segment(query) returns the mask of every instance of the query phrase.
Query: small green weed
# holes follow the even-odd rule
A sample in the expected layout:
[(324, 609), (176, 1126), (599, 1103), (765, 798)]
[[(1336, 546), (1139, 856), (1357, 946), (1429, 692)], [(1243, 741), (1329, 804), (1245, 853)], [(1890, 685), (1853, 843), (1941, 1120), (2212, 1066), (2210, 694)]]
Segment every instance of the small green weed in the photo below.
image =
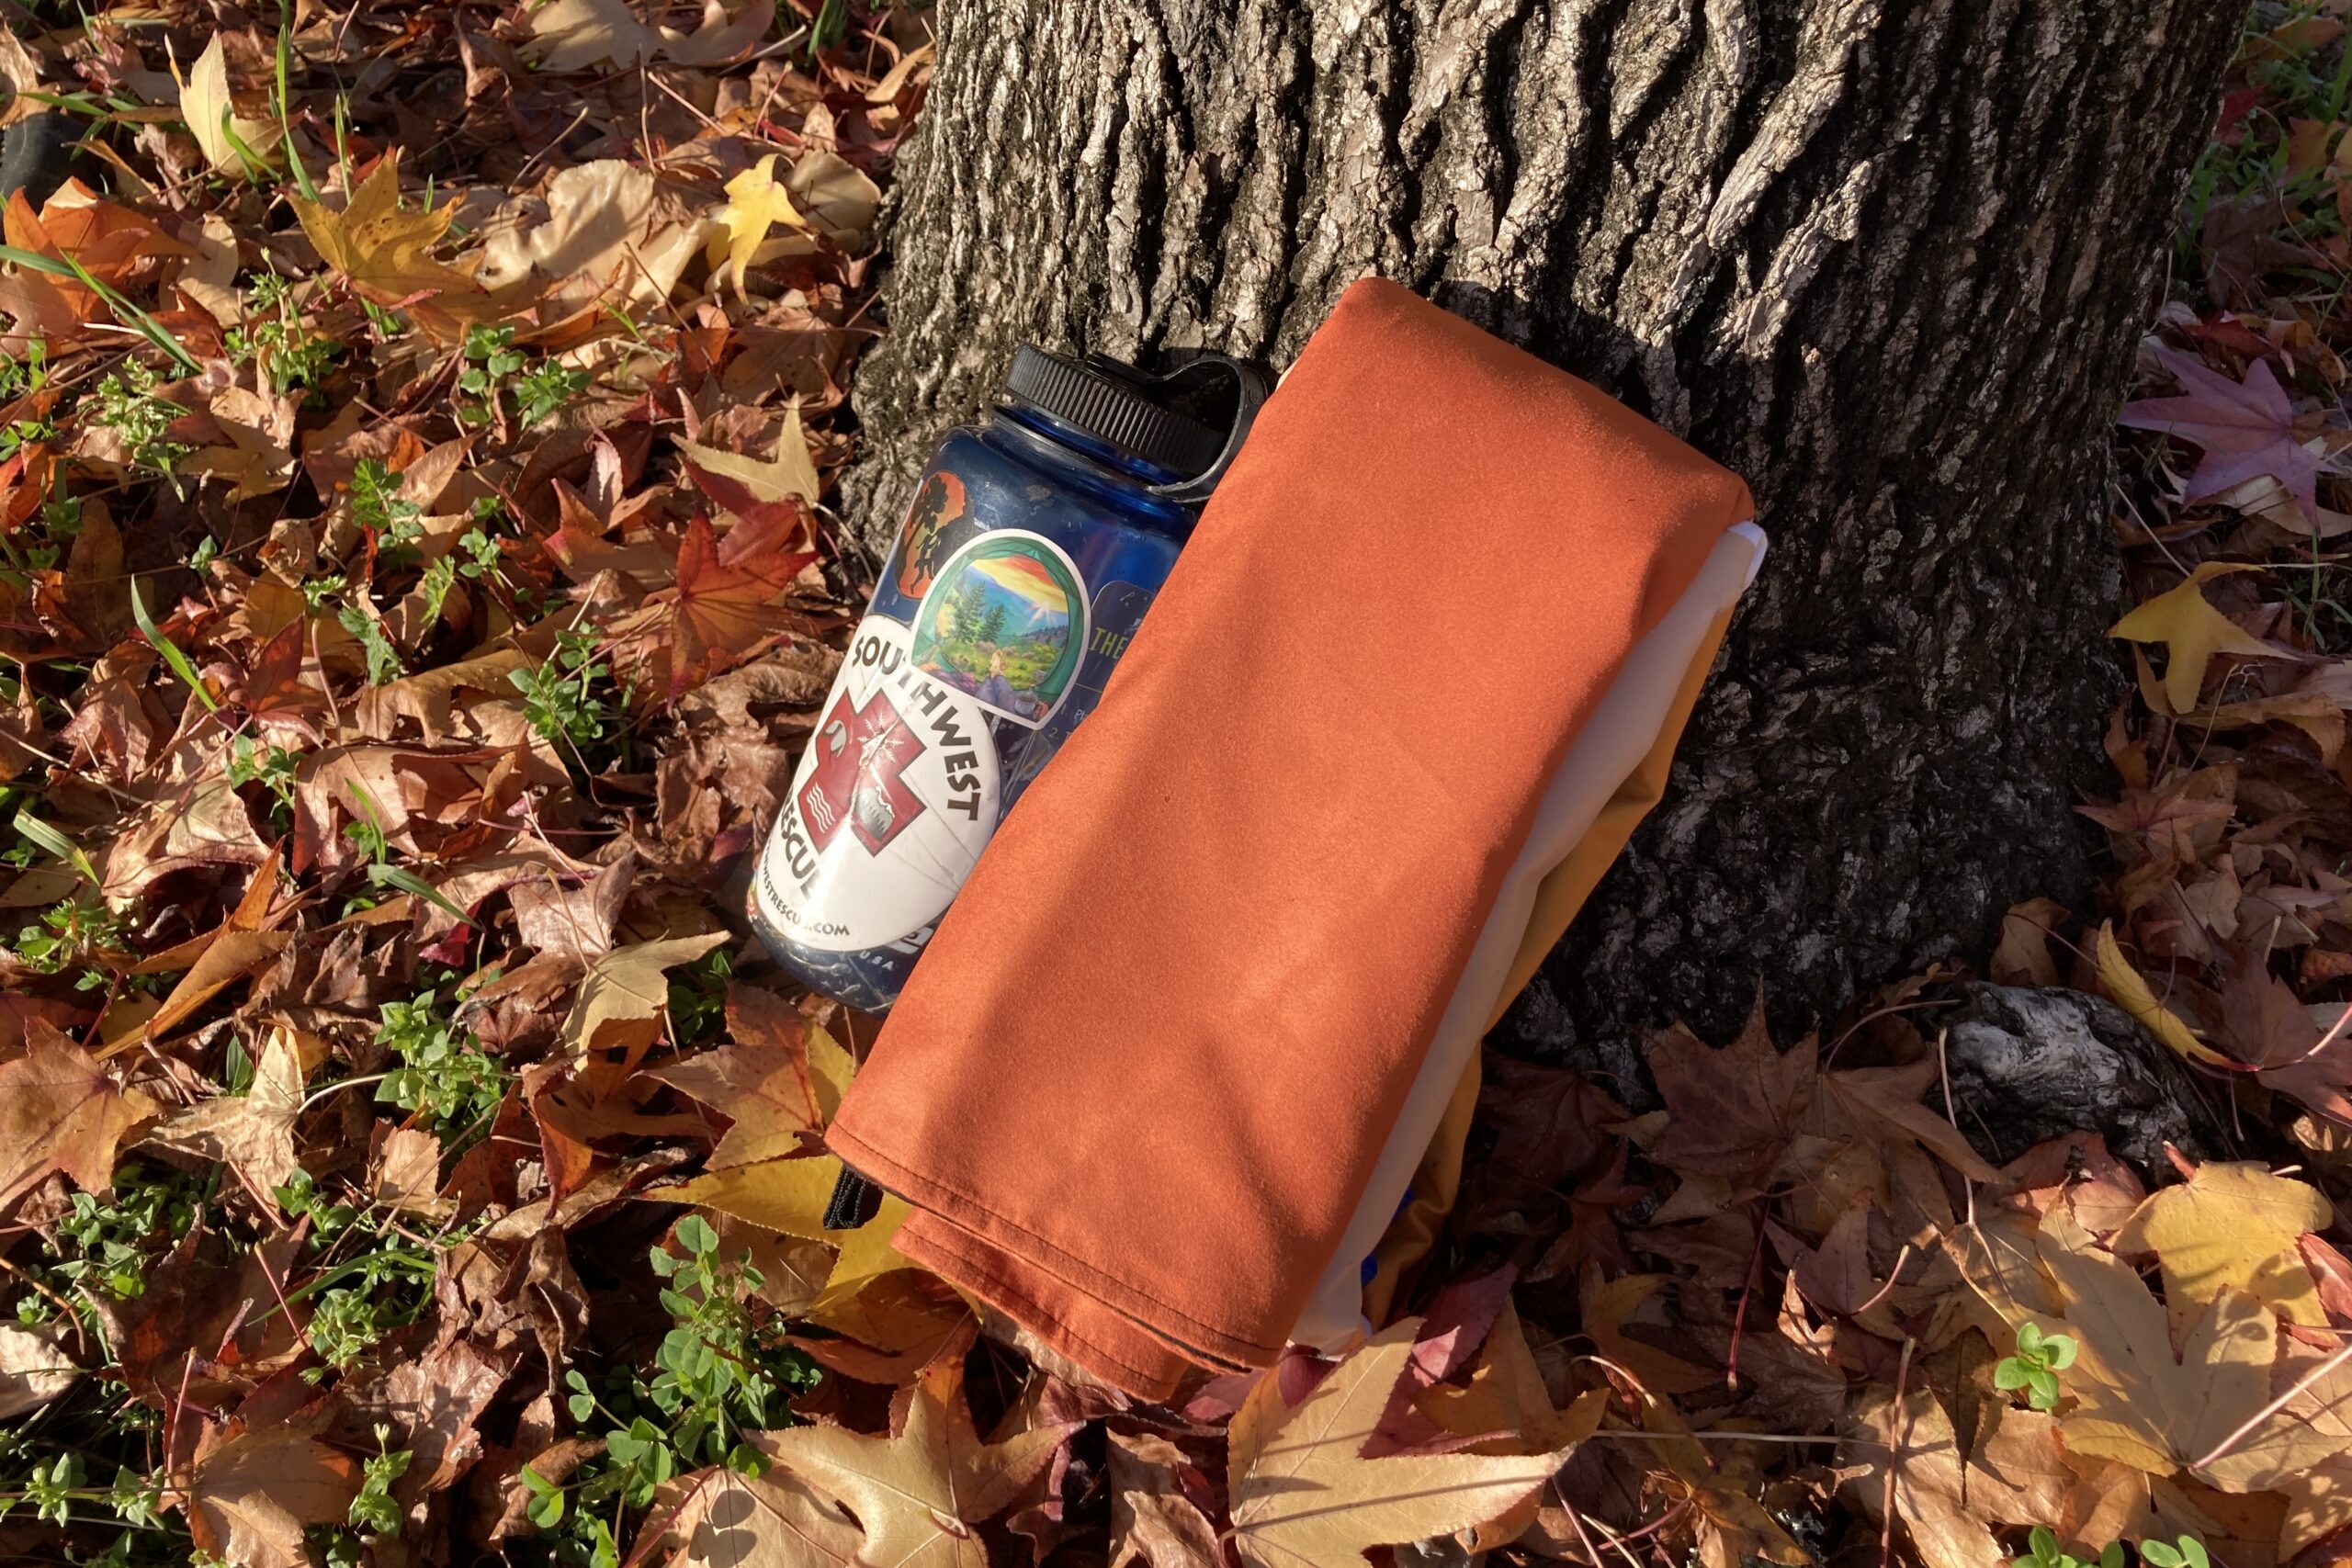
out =
[(48, 381), (48, 368), (45, 344), (39, 337), (28, 340), (26, 357), (20, 360), (10, 355), (0, 353), (0, 400), (12, 400), (42, 390)]
[(537, 669), (510, 671), (508, 680), (524, 696), (526, 717), (539, 735), (553, 744), (568, 743), (580, 751), (604, 738), (616, 720), (610, 702), (594, 689), (598, 682), (610, 680), (610, 668), (597, 658), (594, 634), (573, 629), (560, 633), (554, 653)]
[(543, 359), (525, 375), (514, 387), (518, 417), (525, 427), (537, 425), (565, 406), (587, 388), (589, 378), (585, 373), (565, 367), (551, 359)]
[(711, 951), (692, 964), (671, 972), (668, 997), (668, 1016), (673, 1044), (683, 1050), (715, 1040), (724, 1027), (725, 998), (732, 973), (732, 959), (725, 948)]
[(2171, 1543), (2157, 1540), (2144, 1540), (2140, 1543), (2139, 1551), (2142, 1560), (2152, 1568), (2211, 1568), (2210, 1555), (2200, 1540), (2194, 1536), (2183, 1535)]
[(458, 389), (474, 400), (472, 406), (460, 409), (460, 418), (472, 423), (488, 423), (496, 420), (505, 382), (525, 366), (527, 356), (511, 346), (515, 333), (512, 327), (476, 324), (469, 329), (462, 351), (464, 362), (458, 375)]
[(413, 1460), (412, 1450), (391, 1450), (387, 1447), (390, 1427), (379, 1424), (373, 1428), (379, 1448), (378, 1454), (364, 1461), (362, 1489), (350, 1505), (347, 1522), (355, 1529), (380, 1536), (399, 1536), (402, 1517), (391, 1494), (391, 1485), (406, 1472)]
[(300, 760), (297, 754), (274, 743), (266, 745), (248, 736), (239, 735), (232, 739), (225, 773), (232, 785), (240, 786), (259, 782), (272, 796), (270, 818), (272, 824), (282, 830), (290, 826), (296, 780)]
[(458, 389), (474, 400), (460, 407), (459, 417), (468, 423), (487, 424), (499, 420), (510, 395), (521, 423), (527, 427), (544, 422), (586, 388), (590, 378), (548, 358), (531, 366), (527, 355), (513, 346), (514, 328), (477, 325), (469, 328), (462, 351), (464, 361), (458, 377)]
[[(306, 1246), (322, 1255), (312, 1261), (321, 1272), (288, 1296), (310, 1301), (311, 1313), (307, 1333), (313, 1350), (335, 1371), (347, 1373), (363, 1363), (384, 1336), (416, 1322), (431, 1304), (431, 1286), (436, 1268), (436, 1248), (400, 1229), (390, 1215), (327, 1199), (306, 1172), (274, 1190), (275, 1199), (289, 1218), (308, 1217), (311, 1224)], [(323, 1375), (320, 1368), (304, 1374), (315, 1382)]]
[(76, 987), (85, 990), (105, 987), (110, 981), (102, 965), (107, 957), (122, 955), (124, 937), (121, 919), (95, 897), (85, 892), (43, 910), (39, 924), (20, 929), (14, 949), (20, 961), (38, 973), (52, 975), (81, 967)]
[(382, 1004), (377, 1039), (401, 1065), (389, 1072), (377, 1091), (377, 1099), (424, 1115), (433, 1130), (447, 1142), (485, 1123), (494, 1115), (506, 1091), (509, 1075), (502, 1060), (484, 1050), (476, 1037), (452, 1024), (436, 988), (424, 990), (411, 999)]
[(0, 463), (15, 457), (26, 446), (57, 438), (60, 433), (56, 425), (43, 419), (17, 419), (0, 428)]
[(169, 427), (188, 411), (155, 394), (161, 379), (157, 372), (135, 360), (126, 360), (119, 370), (106, 375), (95, 389), (93, 417), (98, 424), (115, 431), (133, 468), (145, 470), (171, 484), (175, 493), (182, 493), (175, 465), (195, 449), (166, 435)]
[(2110, 1543), (2095, 1561), (2079, 1559), (2061, 1550), (2055, 1533), (2046, 1527), (2036, 1526), (2030, 1531), (2028, 1553), (2013, 1560), (2012, 1568), (2125, 1568), (2125, 1550), (2120, 1542)]
[[(110, 1196), (104, 1200), (84, 1191), (72, 1194), (70, 1210), (56, 1222), (50, 1251), (57, 1259), (46, 1270), (64, 1285), (124, 1301), (141, 1296), (145, 1289), (145, 1262), (151, 1255), (185, 1236), (201, 1213), (217, 1179), (131, 1160), (117, 1168)], [(20, 1299), (16, 1309), (20, 1321), (37, 1323), (49, 1320), (56, 1311), (45, 1297), (31, 1293)]]
[(2044, 1412), (2054, 1410), (2060, 1401), (2061, 1392), (2057, 1374), (2074, 1364), (2078, 1346), (2070, 1336), (2043, 1333), (2037, 1325), (2028, 1321), (2017, 1330), (2017, 1353), (1997, 1362), (1993, 1375), (1996, 1387), (2006, 1392), (2025, 1391), (2031, 1408)]
[(359, 642), (366, 663), (368, 684), (379, 687), (399, 677), (403, 671), (402, 660), (381, 620), (358, 604), (345, 604), (337, 613), (337, 623)]
[(297, 283), (272, 271), (255, 275), (252, 288), (254, 305), (267, 317), (250, 327), (231, 328), (223, 339), (233, 364), (259, 363), (274, 390), (282, 397), (297, 389), (316, 388), (324, 378), (343, 346), (333, 338), (311, 333), (294, 299)]
[(362, 459), (355, 468), (350, 490), (353, 520), (373, 537), (379, 554), (413, 544), (423, 533), (424, 505), (401, 494), (401, 478), (378, 459)]
[(740, 1435), (786, 1420), (779, 1397), (814, 1385), (820, 1374), (816, 1365), (756, 1318), (747, 1302), (763, 1280), (749, 1259), (726, 1260), (717, 1230), (700, 1215), (688, 1214), (673, 1229), (674, 1245), (651, 1248), (649, 1262), (664, 1285), (659, 1298), (675, 1324), (655, 1350), (653, 1377), (616, 1369), (600, 1388), (576, 1369), (566, 1373), (567, 1405), (574, 1421), (585, 1425), (601, 1416), (607, 1423), (605, 1457), (588, 1463), (565, 1487), (526, 1474), (534, 1520), (549, 1529), (567, 1517), (567, 1493), (574, 1503), (571, 1539), (558, 1546), (559, 1560), (590, 1565), (607, 1562), (615, 1529), (594, 1513), (610, 1503), (616, 1525), (627, 1510), (647, 1507), (662, 1483), (684, 1471), (710, 1463), (757, 1474), (763, 1461)]

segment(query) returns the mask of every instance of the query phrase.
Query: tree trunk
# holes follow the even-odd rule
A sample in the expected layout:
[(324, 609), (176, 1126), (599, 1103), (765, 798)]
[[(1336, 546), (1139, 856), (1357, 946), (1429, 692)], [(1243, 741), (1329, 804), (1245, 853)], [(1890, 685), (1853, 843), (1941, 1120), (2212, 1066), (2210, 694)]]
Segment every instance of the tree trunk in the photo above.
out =
[(1375, 270), (1624, 398), (1749, 479), (1774, 546), (1684, 745), (1672, 792), (1504, 1028), (1526, 1044), (1623, 1057), (1630, 1029), (1675, 1014), (1724, 1027), (1767, 986), (1777, 1011), (1808, 1014), (1934, 960), (1983, 951), (2013, 900), (2080, 894), (2087, 873), (2072, 807), (2099, 779), (2096, 738), (2121, 682), (2100, 634), (2117, 602), (2106, 434), (2159, 277), (2167, 223), (2243, 10), (2228, 0), (946, 0), (933, 95), (899, 177), (886, 334), (855, 389), (870, 451), (852, 487), (865, 536), (885, 542), (932, 434), (981, 407), (1018, 340), (1136, 356), (1186, 344), (1286, 363), (1350, 280)]

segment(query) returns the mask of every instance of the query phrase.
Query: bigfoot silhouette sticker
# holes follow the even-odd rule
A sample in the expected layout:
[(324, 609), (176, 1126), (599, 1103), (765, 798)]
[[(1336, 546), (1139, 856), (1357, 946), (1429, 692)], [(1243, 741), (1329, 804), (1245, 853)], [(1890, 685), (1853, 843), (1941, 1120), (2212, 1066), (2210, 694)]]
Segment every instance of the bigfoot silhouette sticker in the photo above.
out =
[(979, 526), (968, 514), (966, 488), (958, 476), (943, 468), (931, 473), (922, 483), (910, 507), (903, 528), (896, 581), (898, 592), (910, 601), (920, 601), (930, 586), (941, 560), (953, 554)]
[(1082, 579), (1068, 554), (1044, 536), (1012, 528), (985, 532), (953, 556), (933, 578), (912, 623), (912, 660), (921, 672), (977, 702), (988, 711), (1032, 729), (1046, 724), (1067, 694), (1087, 643), (1088, 612)]

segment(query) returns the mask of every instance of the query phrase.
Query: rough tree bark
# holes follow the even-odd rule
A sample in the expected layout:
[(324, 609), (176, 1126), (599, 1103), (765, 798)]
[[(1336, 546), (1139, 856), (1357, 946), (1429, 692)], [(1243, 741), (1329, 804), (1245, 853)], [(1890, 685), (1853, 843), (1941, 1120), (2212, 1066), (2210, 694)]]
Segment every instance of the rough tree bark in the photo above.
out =
[(1864, 986), (1989, 942), (2011, 901), (2081, 890), (2086, 861), (2071, 808), (2098, 776), (2095, 740), (2120, 682), (2098, 635), (2116, 601), (2104, 436), (2155, 290), (2168, 215), (2215, 107), (2215, 83), (2243, 8), (2224, 0), (947, 0), (933, 91), (899, 183), (885, 340), (859, 373), (856, 403), (871, 441), (852, 500), (868, 538), (886, 539), (930, 434), (978, 409), (1019, 339), (1134, 355), (1193, 344), (1286, 363), (1348, 281), (1375, 270), (1620, 394), (1749, 479), (1775, 546), (1686, 742), (1672, 792), (1504, 1028), (1526, 1045), (1621, 1055), (1629, 1029), (1672, 1013), (1728, 1027), (1764, 981), (1781, 1012), (1835, 1008)]

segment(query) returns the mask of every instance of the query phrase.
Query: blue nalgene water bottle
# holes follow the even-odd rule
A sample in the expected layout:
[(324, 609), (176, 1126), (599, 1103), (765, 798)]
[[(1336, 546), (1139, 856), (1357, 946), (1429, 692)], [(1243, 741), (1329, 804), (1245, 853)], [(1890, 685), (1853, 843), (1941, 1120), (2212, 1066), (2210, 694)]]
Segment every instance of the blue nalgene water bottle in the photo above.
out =
[(1222, 356), (1205, 356), (1156, 378), (1099, 355), (1078, 363), (1024, 344), (1016, 353), (1000, 405), (981, 425), (950, 430), (933, 455), (757, 866), (750, 912), (776, 959), (817, 990), (865, 1010), (885, 1011), (1003, 816), (1094, 704), (1171, 567), (1205, 497), (1238, 446), (1264, 389), (1251, 370)]

